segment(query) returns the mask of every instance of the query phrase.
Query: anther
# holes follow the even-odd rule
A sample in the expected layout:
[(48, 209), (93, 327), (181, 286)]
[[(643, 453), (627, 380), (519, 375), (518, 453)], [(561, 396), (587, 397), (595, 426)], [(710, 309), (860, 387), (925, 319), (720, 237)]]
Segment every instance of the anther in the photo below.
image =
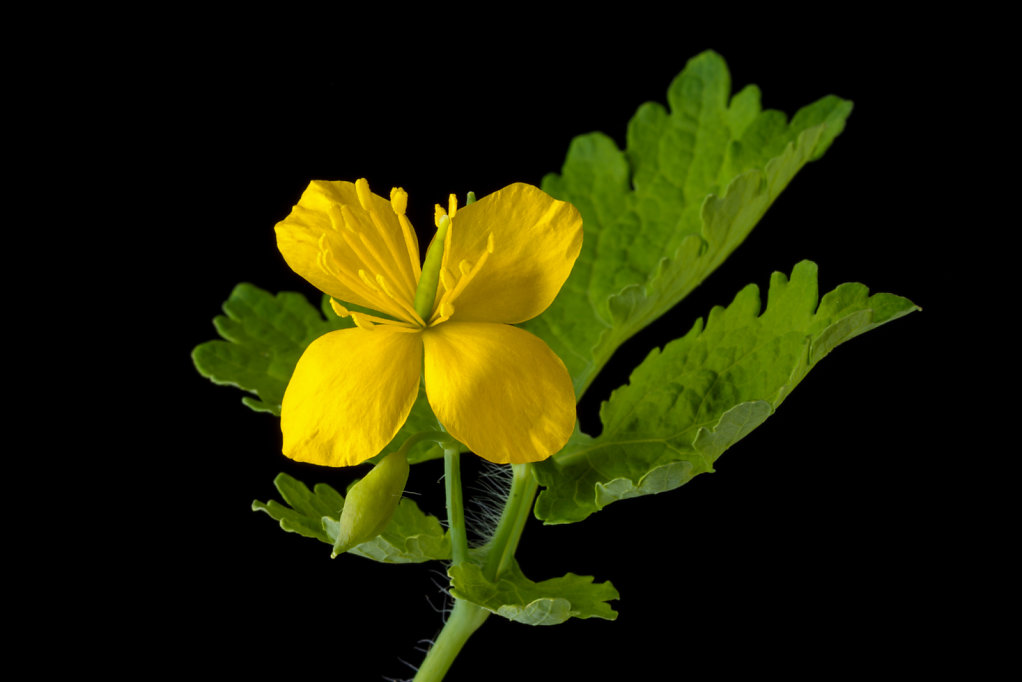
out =
[(355, 186), (357, 197), (362, 208), (367, 211), (370, 210), (371, 202), (371, 194), (367, 180), (363, 178), (361, 178), (356, 181)]
[(372, 281), (364, 269), (359, 269), (358, 274), (359, 278), (370, 288), (370, 290), (376, 293), (380, 293), (380, 291)]
[(340, 211), (342, 220), (341, 221), (342, 226), (350, 233), (356, 232), (355, 227), (359, 225), (356, 218), (349, 207), (346, 205), (340, 205)]
[(339, 317), (343, 318), (349, 316), (351, 313), (347, 308), (332, 298), (330, 298), (330, 305), (332, 309)]
[(407, 193), (401, 187), (396, 187), (391, 189), (390, 200), (395, 214), (402, 217), (406, 212), (408, 197)]
[(372, 331), (376, 325), (367, 319), (365, 319), (369, 316), (365, 316), (358, 313), (352, 312), (351, 317), (356, 326), (357, 327), (366, 331)]

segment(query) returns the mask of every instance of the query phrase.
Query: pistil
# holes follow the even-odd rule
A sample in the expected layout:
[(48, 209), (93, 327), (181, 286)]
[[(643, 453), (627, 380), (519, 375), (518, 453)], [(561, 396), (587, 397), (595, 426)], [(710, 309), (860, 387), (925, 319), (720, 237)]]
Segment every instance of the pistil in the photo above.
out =
[(443, 259), (444, 244), (451, 221), (447, 215), (443, 215), (437, 222), (437, 230), (431, 243), (428, 248), (422, 267), (422, 271), (415, 294), (414, 304), (415, 310), (423, 320), (428, 320), (433, 308)]

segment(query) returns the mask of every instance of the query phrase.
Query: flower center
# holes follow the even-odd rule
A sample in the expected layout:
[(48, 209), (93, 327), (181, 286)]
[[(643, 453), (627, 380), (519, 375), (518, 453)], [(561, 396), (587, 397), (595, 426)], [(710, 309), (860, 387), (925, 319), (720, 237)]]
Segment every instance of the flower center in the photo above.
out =
[[(453, 253), (445, 253), (445, 248), (450, 247), (448, 241), (457, 236), (452, 223), (458, 210), (456, 195), (450, 194), (448, 213), (438, 204), (435, 208), (435, 220), (437, 231), (427, 251), (416, 293), (415, 304), (416, 313), (425, 321), (427, 327), (436, 326), (451, 318), (455, 311), (454, 301), (478, 273), (494, 249), (493, 232), (487, 235), (486, 247), (473, 264), (463, 258), (455, 263), (452, 258)], [(466, 206), (475, 202), (475, 195), (469, 191)]]

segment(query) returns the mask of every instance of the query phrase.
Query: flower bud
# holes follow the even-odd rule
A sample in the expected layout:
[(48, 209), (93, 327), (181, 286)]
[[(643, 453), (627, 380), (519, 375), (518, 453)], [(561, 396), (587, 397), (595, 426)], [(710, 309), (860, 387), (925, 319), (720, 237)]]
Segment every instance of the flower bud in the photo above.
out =
[(405, 454), (399, 451), (386, 456), (362, 479), (358, 481), (349, 489), (341, 512), (337, 536), (332, 553), (334, 557), (379, 535), (390, 521), (400, 501), (409, 473), (409, 466)]

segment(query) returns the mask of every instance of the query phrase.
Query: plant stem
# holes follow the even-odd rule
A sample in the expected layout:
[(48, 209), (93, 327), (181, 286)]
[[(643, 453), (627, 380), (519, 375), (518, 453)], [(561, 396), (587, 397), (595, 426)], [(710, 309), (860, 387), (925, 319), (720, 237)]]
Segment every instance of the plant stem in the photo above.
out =
[(442, 630), (430, 649), (413, 682), (440, 682), (448, 670), (469, 637), (479, 628), (489, 615), (488, 611), (464, 600), (455, 599), (454, 606)]
[[(469, 602), (455, 598), (454, 606), (444, 626), (414, 678), (415, 682), (439, 682), (444, 676), (470, 635), (488, 618), (489, 612)], [(467, 560), (467, 537), (464, 519), (464, 510), (460, 466), (460, 454), (457, 447), (444, 448), (445, 471), (445, 486), (448, 520), (452, 549), (452, 565), (458, 565)]]
[(445, 486), (448, 522), (451, 537), (453, 565), (457, 565), (465, 561), (467, 557), (467, 538), (464, 520), (464, 512), (460, 465), (460, 454), (457, 448), (444, 448), (445, 471)]
[[(522, 533), (531, 511), (533, 499), (538, 488), (530, 464), (513, 465), (513, 477), (510, 491), (499, 523), (491, 541), (484, 571), (487, 578), (495, 581), (511, 564)], [(470, 602), (455, 597), (453, 610), (414, 678), (414, 682), (440, 682), (471, 635), (479, 628), (489, 615), (489, 611)], [(459, 455), (456, 449), (445, 449), (445, 488), (447, 493), (448, 525), (451, 532), (453, 565), (466, 561), (467, 549), (460, 476)]]
[(520, 538), (531, 511), (533, 499), (538, 488), (538, 484), (532, 474), (532, 464), (513, 464), (513, 477), (510, 492), (499, 522), (491, 542), (484, 569), (484, 573), (489, 580), (494, 581), (508, 568), (513, 560)]

